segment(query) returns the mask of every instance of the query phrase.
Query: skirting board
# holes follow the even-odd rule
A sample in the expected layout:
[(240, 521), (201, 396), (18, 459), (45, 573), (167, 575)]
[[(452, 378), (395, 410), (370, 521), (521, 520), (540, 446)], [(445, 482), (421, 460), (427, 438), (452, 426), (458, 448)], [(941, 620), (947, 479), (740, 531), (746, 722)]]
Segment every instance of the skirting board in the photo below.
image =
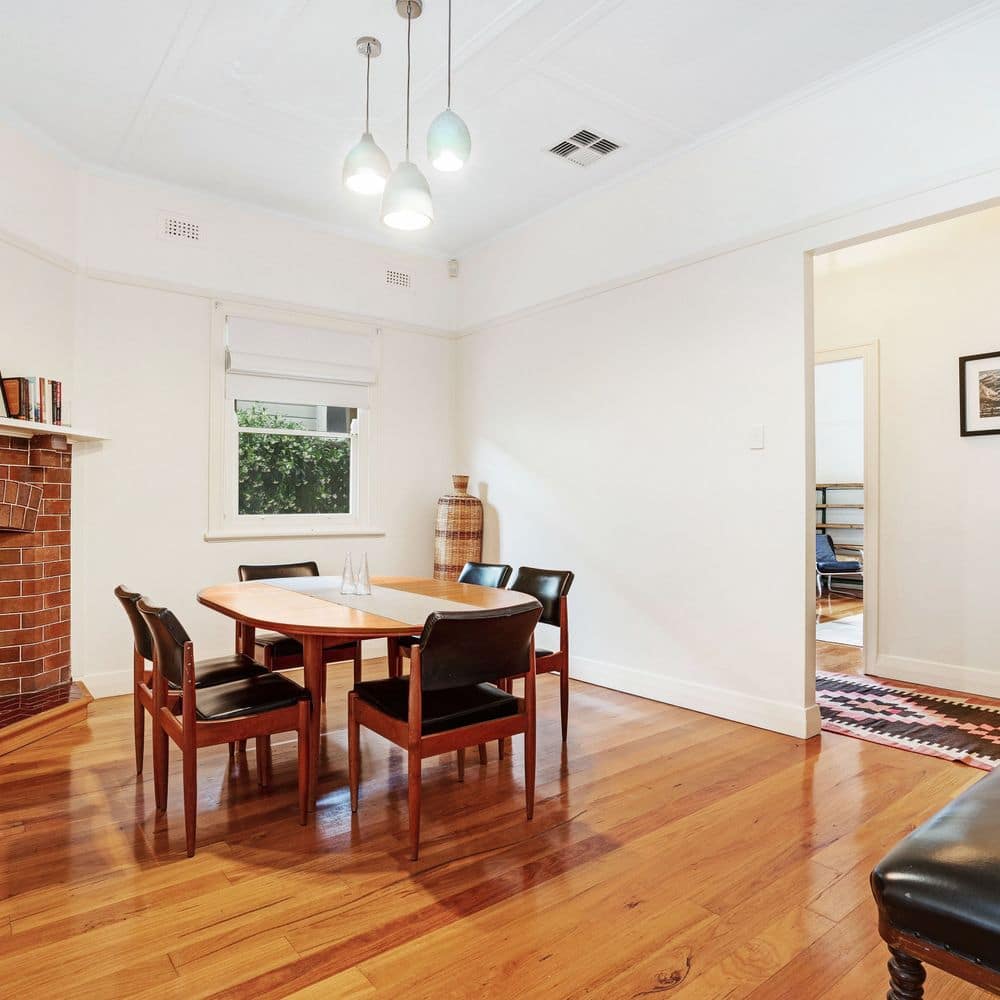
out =
[(893, 680), (905, 681), (965, 693), (1000, 699), (1000, 671), (995, 671), (884, 654), (880, 654), (877, 658), (873, 673), (877, 676)]
[(809, 738), (820, 733), (820, 718), (818, 705), (806, 707), (762, 698), (752, 695), (590, 659), (572, 656), (570, 672), (572, 678), (584, 682), (799, 738)]

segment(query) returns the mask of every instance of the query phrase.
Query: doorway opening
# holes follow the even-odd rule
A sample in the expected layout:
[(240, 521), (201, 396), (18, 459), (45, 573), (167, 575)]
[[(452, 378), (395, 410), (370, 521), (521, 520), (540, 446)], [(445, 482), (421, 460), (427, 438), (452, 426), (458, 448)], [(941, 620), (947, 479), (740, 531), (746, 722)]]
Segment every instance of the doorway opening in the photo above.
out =
[(877, 593), (873, 585), (877, 551), (877, 518), (872, 518), (873, 496), (877, 490), (877, 347), (875, 343), (817, 352), (815, 368), (815, 442), (816, 668), (825, 672), (866, 674), (866, 661), (875, 641), (866, 642), (866, 631), (875, 634), (870, 624), (877, 618)]

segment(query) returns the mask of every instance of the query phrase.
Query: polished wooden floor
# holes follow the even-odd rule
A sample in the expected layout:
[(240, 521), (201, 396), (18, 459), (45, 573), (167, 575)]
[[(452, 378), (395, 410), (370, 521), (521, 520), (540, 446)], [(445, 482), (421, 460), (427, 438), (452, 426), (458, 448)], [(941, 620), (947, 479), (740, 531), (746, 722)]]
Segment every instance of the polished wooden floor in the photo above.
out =
[[(230, 765), (225, 748), (200, 754), (199, 846), (195, 859), (185, 858), (179, 774), (173, 772), (169, 814), (155, 819), (151, 779), (133, 776), (130, 698), (98, 700), (89, 721), (0, 758), (0, 996), (23, 998), (140, 997), (476, 998), (680, 997), (686, 1000), (873, 1000), (886, 996), (885, 957), (866, 880), (873, 863), (891, 844), (981, 775), (972, 768), (828, 734), (806, 742), (581, 684), (573, 685), (569, 746), (560, 748), (557, 681), (540, 677), (538, 801), (533, 822), (524, 820), (519, 743), (505, 760), (470, 766), (461, 785), (451, 759), (426, 762), (422, 858), (406, 860), (406, 765), (401, 753), (366, 732), (361, 810), (353, 819), (348, 807), (344, 721), (346, 674), (333, 668), (319, 812), (306, 829), (295, 822), (295, 745), (285, 741), (274, 748), (274, 790), (261, 796), (245, 761)], [(931, 971), (928, 1000), (970, 1000), (986, 995)]]
[[(816, 667), (820, 670), (837, 673), (863, 674), (863, 650), (859, 647), (816, 641)], [(816, 601), (817, 612), (816, 623), (834, 620), (863, 612), (863, 600), (859, 597), (826, 593)]]

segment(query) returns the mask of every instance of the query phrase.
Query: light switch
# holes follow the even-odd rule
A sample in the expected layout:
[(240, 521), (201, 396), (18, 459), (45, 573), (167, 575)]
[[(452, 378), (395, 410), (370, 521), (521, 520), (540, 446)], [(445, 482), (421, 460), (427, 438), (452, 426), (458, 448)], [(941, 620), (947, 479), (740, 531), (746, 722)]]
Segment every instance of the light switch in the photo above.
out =
[(764, 449), (764, 424), (755, 424), (750, 426), (748, 435), (749, 447), (752, 450), (760, 450)]

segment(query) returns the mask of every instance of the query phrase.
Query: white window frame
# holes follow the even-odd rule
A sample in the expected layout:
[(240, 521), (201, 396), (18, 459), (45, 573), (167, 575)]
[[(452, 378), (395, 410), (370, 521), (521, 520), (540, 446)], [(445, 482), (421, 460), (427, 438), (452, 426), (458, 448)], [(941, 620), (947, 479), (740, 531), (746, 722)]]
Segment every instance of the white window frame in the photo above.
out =
[[(207, 541), (253, 538), (384, 535), (384, 530), (379, 525), (380, 506), (379, 499), (379, 381), (369, 389), (369, 409), (358, 411), (356, 426), (352, 428), (351, 471), (351, 514), (286, 514), (242, 515), (238, 513), (238, 448), (239, 434), (234, 401), (226, 399), (226, 334), (229, 317), (239, 317), (349, 332), (375, 334), (376, 366), (381, 367), (381, 332), (359, 324), (329, 317), (289, 312), (257, 306), (217, 301), (213, 307), (210, 352), (210, 414), (208, 527), (204, 535)], [(327, 436), (318, 432), (293, 431), (281, 433), (315, 436)]]

